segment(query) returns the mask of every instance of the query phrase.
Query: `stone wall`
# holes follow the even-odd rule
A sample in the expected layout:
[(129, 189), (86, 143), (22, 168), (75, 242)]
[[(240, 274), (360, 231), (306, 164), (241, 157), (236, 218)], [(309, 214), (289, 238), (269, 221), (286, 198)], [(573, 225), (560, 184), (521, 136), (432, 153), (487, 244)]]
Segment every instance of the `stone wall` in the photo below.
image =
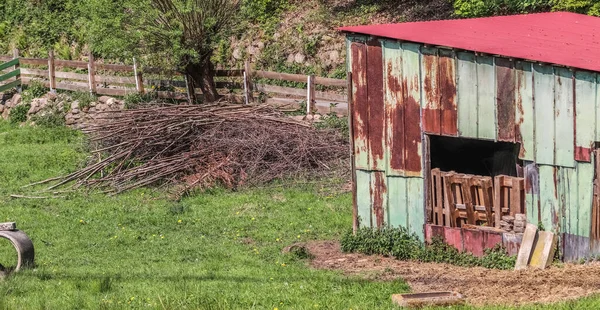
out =
[[(47, 113), (53, 109), (64, 112), (66, 125), (75, 128), (81, 128), (89, 124), (96, 122), (102, 112), (124, 109), (124, 102), (113, 97), (103, 96), (99, 97), (96, 101), (82, 105), (78, 100), (74, 100), (67, 94), (60, 94), (48, 93), (42, 97), (31, 100), (30, 107), (27, 114), (28, 121), (36, 115)], [(0, 103), (0, 116), (7, 121), (10, 117), (10, 112), (14, 107), (25, 104), (22, 99), (21, 95), (17, 93), (8, 98), (4, 98)]]

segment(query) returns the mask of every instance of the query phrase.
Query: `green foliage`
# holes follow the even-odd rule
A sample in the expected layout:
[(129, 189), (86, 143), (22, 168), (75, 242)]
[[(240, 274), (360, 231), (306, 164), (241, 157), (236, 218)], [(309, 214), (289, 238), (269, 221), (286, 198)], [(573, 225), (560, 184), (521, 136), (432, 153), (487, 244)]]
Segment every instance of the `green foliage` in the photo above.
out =
[(48, 92), (48, 88), (45, 87), (41, 81), (37, 80), (32, 80), (26, 87), (22, 93), (22, 99), (23, 103), (27, 103), (27, 104), (31, 103), (33, 99), (42, 97), (43, 96)]
[(10, 110), (9, 119), (11, 123), (16, 124), (24, 122), (27, 120), (27, 114), (30, 108), (31, 108), (31, 104), (27, 103), (23, 103), (14, 107)]
[(59, 109), (57, 105), (52, 104), (46, 106), (40, 111), (31, 117), (31, 120), (37, 125), (46, 128), (51, 128), (60, 127), (65, 125), (65, 113), (63, 109)]
[(553, 10), (560, 11), (568, 11), (595, 16), (600, 16), (600, 0), (553, 0)]
[(77, 92), (72, 92), (70, 95), (72, 101), (78, 101), (78, 108), (80, 109), (89, 108), (94, 101), (98, 100), (96, 96), (88, 92), (80, 91), (75, 91)]
[(274, 27), (279, 20), (281, 14), (290, 7), (288, 0), (243, 0), (240, 11), (241, 15), (244, 20), (257, 23), (267, 28), (267, 32), (270, 30), (274, 30)]
[(322, 116), (319, 122), (315, 122), (315, 127), (321, 129), (334, 129), (340, 131), (341, 135), (346, 138), (349, 137), (349, 125), (347, 117), (340, 117), (334, 112), (330, 113)]
[(455, 0), (454, 3), (455, 15), (462, 17), (477, 17), (526, 13), (549, 11), (552, 7), (553, 0)]
[(124, 98), (124, 103), (125, 109), (130, 109), (134, 108), (143, 103), (146, 103), (151, 101), (157, 98), (157, 94), (154, 92), (148, 92), (144, 94), (135, 93), (131, 93), (127, 94)]
[(460, 252), (455, 248), (445, 243), (442, 239), (434, 238), (431, 243), (426, 245), (419, 240), (417, 236), (408, 232), (406, 228), (392, 228), (387, 227), (378, 230), (369, 228), (360, 229), (354, 234), (350, 230), (341, 238), (341, 247), (344, 252), (356, 252), (369, 255), (378, 254), (394, 257), (400, 260), (413, 260), (427, 262), (445, 263), (469, 267), (478, 266), (488, 268), (508, 270), (514, 268), (516, 257), (507, 255), (504, 249), (500, 245), (492, 249), (487, 249), (484, 256), (480, 258), (464, 252)]

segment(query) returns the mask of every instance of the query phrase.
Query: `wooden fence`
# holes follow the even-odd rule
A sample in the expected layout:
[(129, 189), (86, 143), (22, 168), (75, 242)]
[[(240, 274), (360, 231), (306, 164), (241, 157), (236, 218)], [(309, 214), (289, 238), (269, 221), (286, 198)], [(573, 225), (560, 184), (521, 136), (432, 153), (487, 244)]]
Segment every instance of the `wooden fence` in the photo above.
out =
[[(155, 92), (158, 97), (180, 100), (190, 100), (190, 90), (185, 77), (175, 71), (169, 72), (155, 68), (140, 68), (134, 58), (133, 65), (115, 64), (107, 64), (89, 57), (89, 61), (76, 61), (56, 59), (52, 50), (47, 59), (33, 58), (19, 58), (17, 50), (13, 56), (0, 56), (0, 61), (8, 61), (11, 66), (14, 59), (21, 65), (20, 72), (23, 84), (28, 84), (34, 79), (38, 79), (52, 90), (88, 91), (99, 95), (124, 96), (134, 93), (144, 94), (150, 91)], [(279, 106), (299, 106), (299, 102), (304, 101), (308, 113), (320, 112), (326, 113), (332, 110), (341, 115), (347, 115), (347, 80), (318, 77), (310, 75), (291, 74), (256, 70), (252, 70), (250, 64), (246, 63), (244, 69), (216, 70), (215, 75), (216, 85), (220, 94), (240, 103), (249, 103), (264, 97), (259, 94), (266, 94), (266, 102)], [(272, 85), (270, 81), (284, 81), (306, 83), (305, 89)], [(328, 91), (316, 91), (317, 84), (326, 87)], [(194, 89), (195, 94), (202, 95), (201, 89)], [(267, 81), (261, 83), (255, 81)]]
[(22, 83), (21, 78), (21, 72), (19, 58), (15, 55), (14, 59), (8, 61), (8, 62), (0, 64), (0, 72), (4, 72), (4, 74), (0, 75), (0, 93), (10, 89), (15, 88), (20, 88)]

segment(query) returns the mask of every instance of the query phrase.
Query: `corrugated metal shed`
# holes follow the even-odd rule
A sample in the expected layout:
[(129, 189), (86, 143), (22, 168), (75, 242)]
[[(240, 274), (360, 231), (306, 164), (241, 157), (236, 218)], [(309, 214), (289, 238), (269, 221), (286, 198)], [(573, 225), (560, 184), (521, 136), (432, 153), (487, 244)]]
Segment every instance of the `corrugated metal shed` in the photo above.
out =
[[(600, 138), (600, 55), (600, 18), (568, 13), (537, 14), (462, 20), (410, 23), (390, 25), (346, 27), (348, 52), (348, 70), (352, 80), (352, 121), (355, 162), (357, 215), (362, 226), (379, 227), (385, 225), (405, 227), (423, 238), (432, 196), (430, 183), (429, 136), (444, 136), (496, 142), (510, 142), (520, 146), (518, 157), (523, 162), (524, 188), (524, 202), (528, 221), (560, 234), (563, 256), (569, 260), (600, 253), (600, 168), (593, 155)], [(535, 61), (558, 64), (554, 65), (542, 64)]]
[(595, 17), (567, 12), (546, 13), (454, 20), (376, 25), (356, 26), (339, 28), (343, 31), (401, 40), (455, 48), (459, 49), (556, 64), (596, 71), (600, 71), (600, 19)]

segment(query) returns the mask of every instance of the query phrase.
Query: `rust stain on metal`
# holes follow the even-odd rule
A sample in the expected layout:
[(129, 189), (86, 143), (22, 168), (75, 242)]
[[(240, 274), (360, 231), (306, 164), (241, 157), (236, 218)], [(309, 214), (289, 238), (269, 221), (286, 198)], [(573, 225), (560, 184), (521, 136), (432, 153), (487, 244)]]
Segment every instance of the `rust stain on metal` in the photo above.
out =
[(385, 176), (383, 172), (374, 172), (375, 181), (372, 189), (371, 187), (372, 206), (376, 221), (376, 227), (379, 228), (383, 227), (385, 225), (384, 212), (384, 198), (387, 193), (387, 189), (385, 181)]
[(457, 98), (456, 77), (456, 72), (455, 63), (453, 55), (441, 55), (439, 57), (439, 73), (438, 77), (440, 97), (441, 119), (441, 134), (449, 136), (458, 136)]
[(354, 152), (357, 157), (362, 156), (366, 157), (368, 153), (368, 146), (366, 142), (368, 141), (368, 116), (367, 93), (367, 79), (366, 72), (367, 66), (366, 51), (366, 47), (364, 44), (354, 43), (351, 45), (352, 59), (353, 59), (352, 66), (353, 95), (353, 103), (353, 131), (355, 143), (355, 148)]
[(558, 169), (557, 167), (553, 167), (553, 173), (554, 191), (554, 195), (557, 200), (558, 198)]
[(524, 167), (525, 185), (525, 190), (527, 194), (538, 194), (539, 192), (539, 173), (538, 168), (536, 165), (532, 163), (533, 164), (529, 164)]
[[(404, 104), (403, 100), (398, 100), (398, 101), (388, 105), (387, 104), (389, 121), (388, 126), (390, 126), (391, 132), (388, 142), (390, 144), (389, 165), (392, 170), (405, 170), (404, 157)], [(393, 98), (403, 98), (403, 89), (400, 80), (401, 76), (396, 76), (392, 74), (388, 74), (386, 77), (387, 81), (387, 92), (393, 93)], [(388, 72), (392, 72), (393, 65), (392, 62), (394, 60), (389, 60), (387, 64)]]
[[(405, 136), (405, 168), (407, 172), (411, 172), (415, 175), (420, 175), (422, 167), (421, 158), (421, 143), (420, 110), (420, 105), (417, 99), (409, 95), (410, 91), (406, 91), (404, 99), (405, 117), (404, 124)], [(409, 90), (409, 88), (414, 89), (419, 87), (418, 80), (418, 76), (413, 79), (411, 86), (406, 79), (403, 84), (404, 89)]]
[(575, 146), (575, 160), (585, 162), (591, 162), (591, 157), (592, 149), (590, 148)]
[(369, 131), (368, 135), (371, 164), (371, 168), (375, 170), (381, 170), (380, 164), (383, 164), (384, 157), (385, 129), (385, 111), (383, 87), (383, 66), (382, 49), (381, 44), (378, 40), (374, 40), (367, 43), (367, 81), (368, 85), (367, 90), (367, 98), (369, 112), (368, 123)]
[(515, 70), (516, 75), (515, 96), (515, 102), (516, 108), (519, 113), (519, 118), (515, 120), (515, 142), (520, 142), (520, 148), (518, 158), (525, 158), (527, 154), (528, 150), (524, 146), (523, 139), (521, 131), (521, 126), (524, 121), (524, 114), (525, 114), (523, 106), (523, 99), (521, 91), (521, 86), (524, 82), (524, 74), (522, 70)]
[(498, 139), (502, 141), (515, 142), (515, 75), (512, 62), (510, 60), (502, 58), (496, 58), (497, 92), (497, 97), (496, 95), (497, 108)]
[(423, 55), (424, 71), (421, 73), (424, 75), (423, 88), (425, 99), (425, 106), (423, 109), (422, 122), (424, 132), (435, 134), (441, 134), (441, 124), (439, 82), (438, 70), (439, 66), (437, 61), (438, 59), (437, 55)]

